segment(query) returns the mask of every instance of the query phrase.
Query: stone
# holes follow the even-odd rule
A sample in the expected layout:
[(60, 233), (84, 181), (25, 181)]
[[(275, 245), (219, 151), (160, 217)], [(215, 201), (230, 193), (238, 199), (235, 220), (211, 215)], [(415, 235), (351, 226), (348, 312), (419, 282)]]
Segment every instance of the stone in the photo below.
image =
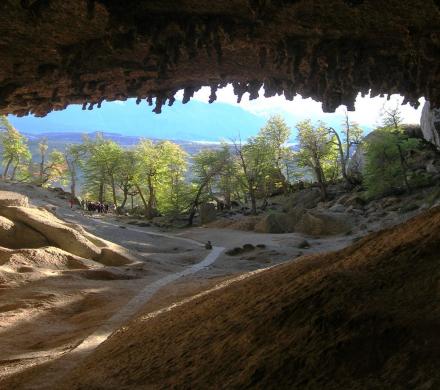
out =
[(29, 206), (29, 202), (27, 197), (21, 194), (9, 191), (0, 191), (0, 207), (15, 206), (20, 206), (27, 207)]
[[(329, 211), (334, 212), (341, 213), (347, 211), (345, 207), (341, 204), (339, 203), (335, 203), (331, 208), (330, 206)], [(350, 207), (352, 207), (351, 205)]]
[(352, 228), (351, 218), (346, 215), (338, 213), (320, 212), (305, 212), (297, 223), (295, 223), (295, 232), (297, 232), (313, 236), (321, 236), (347, 234)]
[(272, 213), (263, 217), (255, 226), (255, 231), (261, 233), (273, 233), (277, 234), (281, 233), (285, 233), (289, 231), (288, 226), (288, 218), (286, 214), (280, 213)]
[(433, 144), (438, 148), (440, 148), (440, 108), (432, 108), (430, 102), (426, 101), (424, 106), (422, 112), (420, 123), (424, 139)]
[(283, 208), (286, 212), (296, 207), (300, 207), (308, 209), (316, 207), (320, 203), (321, 199), (321, 194), (318, 188), (307, 188), (309, 189), (304, 189), (296, 192), (291, 195), (285, 203)]
[(205, 203), (200, 206), (200, 211), (199, 209), (201, 223), (204, 224), (215, 221), (217, 217), (217, 213), (216, 206), (212, 203)]
[(134, 263), (134, 262), (138, 261), (125, 250), (121, 248), (113, 247), (107, 247), (101, 249), (101, 253), (94, 260), (104, 265), (109, 266), (121, 266)]
[(299, 242), (297, 246), (300, 249), (306, 249), (310, 248), (310, 245), (308, 241), (307, 240), (303, 240)]
[(32, 208), (11, 206), (0, 208), (0, 215), (1, 215), (15, 222), (18, 221), (30, 227), (43, 235), (49, 242), (54, 244), (61, 249), (81, 257), (92, 259), (96, 258), (100, 253), (99, 248), (76, 230), (68, 226), (49, 212), (45, 210), (40, 210), (36, 208)]
[(0, 246), (12, 249), (27, 248), (40, 248), (49, 245), (48, 240), (40, 233), (20, 222), (14, 222), (0, 215)]

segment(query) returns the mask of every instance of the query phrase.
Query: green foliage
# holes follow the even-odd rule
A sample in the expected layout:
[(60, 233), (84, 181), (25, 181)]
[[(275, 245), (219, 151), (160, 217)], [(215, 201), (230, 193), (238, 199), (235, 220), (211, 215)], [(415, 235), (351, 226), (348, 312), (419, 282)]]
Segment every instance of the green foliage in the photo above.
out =
[(43, 184), (46, 186), (56, 183), (58, 183), (62, 185), (66, 183), (66, 178), (67, 168), (65, 160), (63, 153), (55, 149), (50, 152), (47, 164), (44, 168)]
[(2, 151), (3, 179), (8, 178), (8, 172), (10, 179), (21, 178), (25, 176), (27, 170), (26, 167), (31, 158), (31, 154), (28, 147), (26, 138), (23, 136), (11, 125), (6, 116), (0, 116), (0, 129), (1, 131), (0, 136)]
[(265, 156), (263, 163), (264, 165), (263, 170), (265, 174), (264, 185), (265, 194), (269, 194), (277, 189), (282, 187), (286, 188), (288, 180), (289, 170), (289, 162), (292, 157), (292, 150), (286, 145), (291, 135), (291, 131), (281, 116), (276, 115), (269, 118), (268, 122), (259, 132), (254, 141), (254, 146), (260, 149), (260, 154)]
[(365, 145), (366, 154), (365, 155), (364, 184), (367, 190), (367, 195), (373, 197), (383, 195), (398, 190), (410, 190), (411, 182), (408, 174), (409, 166), (408, 156), (410, 152), (415, 150), (419, 147), (420, 141), (414, 138), (407, 138), (401, 131), (397, 130), (393, 126), (375, 130), (375, 133)]
[(411, 153), (420, 147), (420, 140), (408, 137), (401, 126), (402, 120), (398, 105), (394, 108), (390, 108), (384, 107), (382, 115), (382, 127), (376, 129), (366, 144), (366, 162), (364, 172), (364, 184), (367, 189), (367, 195), (371, 197), (383, 195), (390, 192), (404, 190), (411, 191), (412, 186), (421, 184), (417, 182), (420, 178), (411, 176)]
[(328, 181), (333, 181), (337, 179), (340, 171), (340, 166), (338, 158), (338, 152), (335, 140), (335, 135), (330, 133), (328, 129), (323, 122), (318, 122), (317, 126), (313, 125), (310, 120), (306, 120), (297, 124), (298, 135), (297, 138), (299, 149), (295, 156), (299, 166), (310, 170), (321, 188), (323, 198), (326, 198), (326, 186)]

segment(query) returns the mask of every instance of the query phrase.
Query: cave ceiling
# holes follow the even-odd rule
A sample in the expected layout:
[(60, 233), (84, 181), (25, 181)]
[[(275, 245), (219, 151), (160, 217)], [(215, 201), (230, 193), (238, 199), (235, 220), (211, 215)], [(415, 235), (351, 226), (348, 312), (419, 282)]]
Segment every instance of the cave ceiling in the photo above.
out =
[(399, 93), (412, 105), (417, 106), (419, 97), (425, 96), (434, 107), (440, 107), (440, 12), (437, 0), (231, 0), (180, 0), (158, 1), (136, 0), (1, 0), (0, 5), (0, 114), (12, 113), (20, 116), (30, 113), (40, 116), (74, 103), (83, 105), (83, 109), (92, 109), (105, 100), (124, 100), (133, 96), (140, 103), (146, 100), (158, 114), (164, 104), (173, 104), (176, 91), (184, 88), (184, 103), (202, 86), (211, 86), (211, 101), (215, 101), (217, 89), (231, 82), (238, 100), (247, 92), (255, 99), (263, 85), (266, 97), (281, 94), (291, 100), (296, 93), (322, 101), (324, 111), (332, 112), (342, 103), (352, 110), (358, 92), (373, 95)]

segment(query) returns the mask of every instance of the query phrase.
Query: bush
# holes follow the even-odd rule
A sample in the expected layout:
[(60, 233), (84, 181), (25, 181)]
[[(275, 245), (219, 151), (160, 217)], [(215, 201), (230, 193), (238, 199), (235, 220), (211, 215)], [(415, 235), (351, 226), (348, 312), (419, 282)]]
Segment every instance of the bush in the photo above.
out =
[(409, 191), (414, 183), (415, 177), (411, 178), (410, 153), (419, 147), (419, 140), (414, 138), (409, 138), (399, 131), (388, 128), (382, 128), (375, 131), (374, 136), (366, 142), (366, 161), (364, 173), (364, 184), (367, 190), (367, 197), (374, 197), (381, 196), (403, 190)]

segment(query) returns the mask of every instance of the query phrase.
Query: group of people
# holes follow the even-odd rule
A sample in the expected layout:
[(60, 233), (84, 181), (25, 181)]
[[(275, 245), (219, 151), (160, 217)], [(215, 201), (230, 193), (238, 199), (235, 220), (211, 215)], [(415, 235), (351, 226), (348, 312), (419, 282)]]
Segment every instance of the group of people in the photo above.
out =
[(106, 202), (94, 202), (86, 200), (83, 200), (81, 205), (85, 212), (86, 211), (87, 211), (91, 213), (97, 212), (98, 213), (107, 213), (110, 211), (114, 211), (114, 206), (110, 205)]

